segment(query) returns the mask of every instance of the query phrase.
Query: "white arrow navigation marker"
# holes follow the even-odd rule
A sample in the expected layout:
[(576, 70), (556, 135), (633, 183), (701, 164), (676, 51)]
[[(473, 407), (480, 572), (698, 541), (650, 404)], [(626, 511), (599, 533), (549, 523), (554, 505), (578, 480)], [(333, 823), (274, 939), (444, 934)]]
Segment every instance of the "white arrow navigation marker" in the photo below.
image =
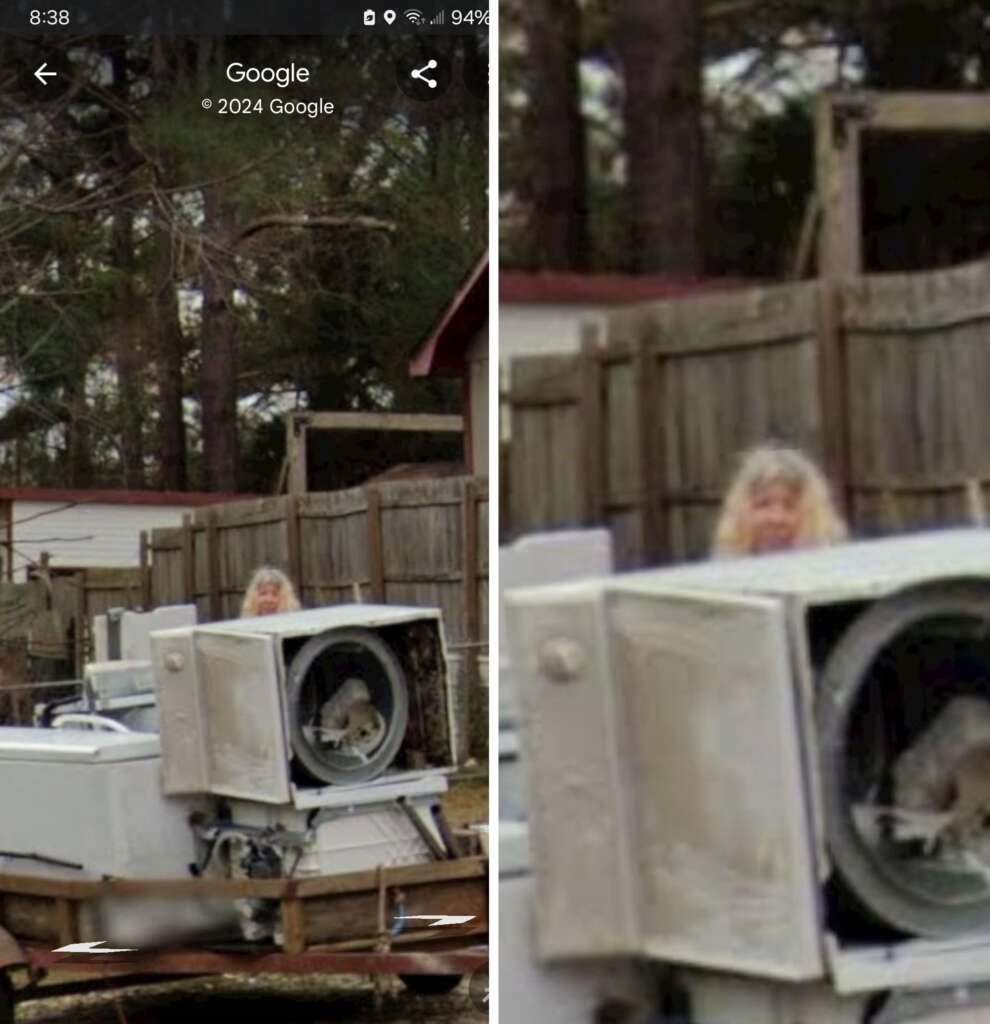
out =
[(431, 921), (433, 923), (428, 927), (465, 924), (471, 920), (475, 919), (476, 915), (401, 915), (396, 919), (403, 920), (409, 920), (414, 919)]
[(126, 948), (95, 948), (101, 946), (107, 940), (100, 940), (96, 941), (71, 943), (53, 950), (51, 952), (70, 953), (84, 953), (105, 954), (134, 951), (138, 951), (136, 949)]
[(50, 77), (56, 77), (58, 72), (52, 71), (46, 71), (47, 66), (47, 62), (45, 62), (34, 72), (34, 76), (44, 85), (48, 84), (46, 79)]

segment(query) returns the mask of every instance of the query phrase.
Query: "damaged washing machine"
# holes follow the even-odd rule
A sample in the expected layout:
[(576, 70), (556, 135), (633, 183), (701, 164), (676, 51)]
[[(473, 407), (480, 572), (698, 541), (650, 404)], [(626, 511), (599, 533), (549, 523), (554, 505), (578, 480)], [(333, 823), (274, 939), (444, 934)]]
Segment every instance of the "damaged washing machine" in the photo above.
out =
[(783, 982), (780, 993), (814, 992), (829, 1020), (858, 1020), (871, 993), (908, 986), (949, 987), (990, 978), (990, 531), (963, 529), (842, 545), (831, 548), (654, 570), (508, 592), (505, 603), (513, 670), (524, 707), (524, 756), (528, 771), (535, 952), (542, 962), (629, 956), (682, 966), (701, 1019), (771, 1019), (719, 1000), (748, 976), (753, 1001)]

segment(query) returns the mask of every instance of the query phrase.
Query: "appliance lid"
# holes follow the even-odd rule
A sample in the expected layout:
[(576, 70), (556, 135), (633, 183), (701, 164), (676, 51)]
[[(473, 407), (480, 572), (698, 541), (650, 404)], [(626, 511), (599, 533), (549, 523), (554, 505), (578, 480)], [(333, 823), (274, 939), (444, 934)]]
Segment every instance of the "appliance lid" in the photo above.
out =
[(155, 757), (160, 755), (160, 739), (157, 734), (145, 733), (130, 734), (86, 729), (12, 727), (0, 727), (0, 760), (19, 760), (97, 763), (117, 762)]
[(157, 631), (152, 635), (159, 636), (195, 632), (199, 634), (210, 633), (254, 633), (296, 636), (321, 633), (327, 630), (355, 626), (374, 628), (422, 620), (440, 620), (440, 609), (424, 607), (370, 604), (341, 604), (292, 612), (228, 620), (172, 630)]
[(859, 540), (818, 548), (706, 561), (619, 574), (594, 581), (564, 583), (541, 587), (524, 587), (509, 591), (505, 597), (508, 604), (539, 604), (599, 587), (643, 594), (679, 593), (720, 591), (730, 593), (794, 597), (807, 603), (880, 598), (910, 585), (950, 577), (990, 577), (990, 529), (963, 527), (868, 540)]

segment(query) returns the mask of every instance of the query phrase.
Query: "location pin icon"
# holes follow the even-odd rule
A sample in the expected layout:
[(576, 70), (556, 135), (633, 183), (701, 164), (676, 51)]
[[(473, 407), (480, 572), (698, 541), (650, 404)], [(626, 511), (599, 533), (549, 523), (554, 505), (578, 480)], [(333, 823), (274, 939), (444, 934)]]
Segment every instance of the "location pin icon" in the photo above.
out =
[(395, 10), (389, 9), (384, 11), (383, 16), (384, 19), (387, 24), (390, 25), (395, 21), (396, 14)]

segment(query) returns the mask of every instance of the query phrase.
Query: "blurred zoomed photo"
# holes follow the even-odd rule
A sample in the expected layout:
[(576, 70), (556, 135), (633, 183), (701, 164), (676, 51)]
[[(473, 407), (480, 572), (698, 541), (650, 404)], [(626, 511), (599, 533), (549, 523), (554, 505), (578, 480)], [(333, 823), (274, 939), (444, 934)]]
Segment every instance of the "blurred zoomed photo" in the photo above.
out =
[(499, 1015), (514, 1024), (892, 1024), (990, 1021), (990, 101), (984, 48), (990, 5), (931, 3), (514, 2), (500, 4), (499, 189)]
[(0, 768), (0, 1024), (203, 1024), (219, 1020), (476, 1022), (488, 1020), (488, 11), (333, 4), (234, 2), (90, 2), (44, 11), (17, 0), (0, 11)]

